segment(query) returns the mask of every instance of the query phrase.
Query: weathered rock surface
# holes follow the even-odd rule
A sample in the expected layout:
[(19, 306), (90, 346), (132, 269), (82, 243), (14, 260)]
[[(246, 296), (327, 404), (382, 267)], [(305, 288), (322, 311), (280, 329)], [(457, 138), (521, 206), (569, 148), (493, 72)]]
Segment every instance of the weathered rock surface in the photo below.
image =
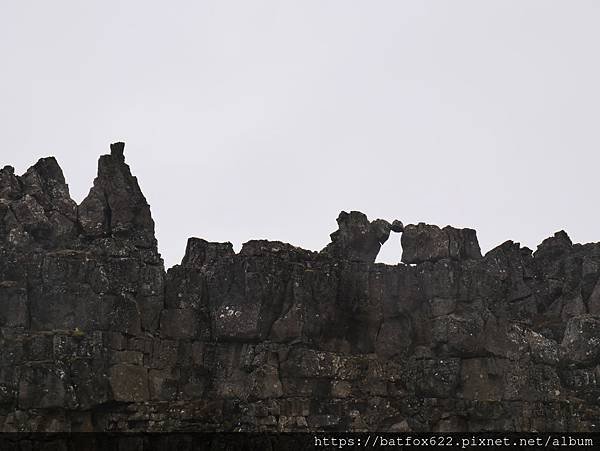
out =
[[(365, 214), (357, 211), (352, 211), (349, 213), (342, 211), (337, 218), (339, 229), (331, 234), (331, 243), (326, 246), (321, 252), (333, 258), (346, 259), (355, 261), (374, 262), (382, 244), (388, 240), (392, 225), (387, 221), (380, 219), (370, 222)], [(395, 221), (394, 226), (395, 231), (399, 231), (402, 225), (399, 221)]]
[(458, 229), (448, 226), (441, 229), (435, 225), (429, 225), (422, 222), (417, 225), (408, 225), (404, 227), (401, 241), (403, 250), (402, 259), (404, 263), (414, 264), (421, 263), (428, 261), (436, 261), (449, 258), (456, 260), (475, 258), (480, 258), (481, 254), (475, 230), (469, 229)]
[[(183, 431), (198, 430), (509, 431), (597, 431), (600, 407), (600, 244), (573, 244), (564, 231), (544, 241), (535, 252), (508, 240), (482, 257), (474, 230), (369, 220), (362, 212), (341, 213), (330, 245), (320, 252), (310, 252), (282, 242), (251, 240), (236, 255), (230, 243), (213, 243), (190, 237), (182, 263), (165, 272), (157, 248), (149, 206), (124, 160), (122, 143), (100, 158), (98, 176), (87, 198), (78, 206), (71, 200), (61, 169), (53, 158), (43, 159), (19, 177), (9, 165), (0, 171), (0, 431)], [(402, 232), (403, 263), (393, 266), (372, 263), (391, 231)]]

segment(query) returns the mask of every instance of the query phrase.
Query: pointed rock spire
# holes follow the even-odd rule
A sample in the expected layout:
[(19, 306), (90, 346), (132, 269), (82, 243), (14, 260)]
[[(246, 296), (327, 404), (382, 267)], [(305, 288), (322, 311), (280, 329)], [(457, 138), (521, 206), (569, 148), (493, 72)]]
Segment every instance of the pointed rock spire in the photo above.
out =
[(125, 163), (124, 152), (124, 143), (118, 142), (110, 145), (111, 153), (100, 157), (98, 165), (98, 175), (88, 195), (79, 206), (79, 219), (84, 235), (91, 237), (114, 236), (130, 240), (139, 247), (146, 248), (155, 247), (154, 222), (151, 217), (150, 208), (140, 188), (136, 177), (132, 175), (129, 166)]
[(31, 240), (51, 246), (77, 236), (77, 205), (70, 197), (68, 188), (62, 171), (54, 157), (41, 158), (36, 164), (29, 168), (23, 176), (19, 177), (14, 175), (14, 169), (8, 165), (0, 171), (0, 203), (4, 203), (0, 216), (1, 228), (5, 231), (1, 234), (14, 245), (28, 244)]
[(44, 209), (47, 213), (58, 212), (73, 222), (76, 222), (77, 214), (77, 205), (71, 198), (62, 170), (54, 157), (41, 158), (34, 166), (33, 164), (21, 178), (25, 194), (31, 195)]

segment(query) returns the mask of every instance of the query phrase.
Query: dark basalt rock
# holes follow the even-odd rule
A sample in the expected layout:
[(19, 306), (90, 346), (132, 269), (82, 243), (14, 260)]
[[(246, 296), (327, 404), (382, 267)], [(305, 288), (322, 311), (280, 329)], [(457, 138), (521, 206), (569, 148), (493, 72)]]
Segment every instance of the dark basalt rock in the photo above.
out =
[(93, 237), (113, 236), (123, 238), (128, 240), (138, 247), (152, 248), (156, 246), (156, 241), (154, 235), (154, 225), (147, 202), (140, 189), (136, 178), (132, 176), (129, 168), (124, 159), (124, 143), (116, 143), (111, 145), (111, 154), (102, 156), (99, 161), (98, 170), (98, 175), (90, 192), (79, 207), (79, 218), (83, 232), (86, 236)]
[(61, 169), (54, 157), (41, 159), (21, 177), (14, 176), (14, 168), (7, 166), (0, 171), (0, 235), (11, 245), (29, 244), (35, 241), (44, 246), (56, 246), (66, 240), (74, 238), (77, 232), (77, 206), (71, 198)]
[(448, 226), (441, 229), (437, 226), (420, 223), (417, 225), (410, 224), (404, 227), (401, 242), (403, 250), (402, 259), (404, 263), (414, 264), (429, 261), (436, 261), (448, 258), (458, 260), (480, 258), (481, 254), (475, 230), (469, 229), (458, 229)]
[[(385, 220), (379, 219), (370, 222), (363, 213), (356, 211), (352, 211), (349, 213), (342, 211), (337, 218), (339, 229), (331, 234), (331, 243), (326, 246), (321, 252), (333, 258), (350, 260), (355, 261), (374, 262), (382, 244), (386, 242), (392, 229), (391, 224)], [(396, 222), (396, 229), (400, 227)]]
[(227, 257), (231, 257), (235, 254), (231, 243), (212, 243), (202, 239), (196, 238), (189, 238), (187, 244), (186, 250), (182, 262), (182, 266), (193, 268), (200, 268), (206, 264), (210, 264)]
[[(597, 429), (600, 368), (600, 244), (574, 244), (562, 230), (542, 243), (535, 253), (509, 240), (482, 256), (474, 230), (420, 224), (403, 226), (400, 221), (369, 220), (360, 212), (341, 213), (331, 243), (319, 253), (275, 241), (251, 240), (237, 254), (230, 243), (214, 243), (190, 237), (182, 263), (165, 272), (156, 244), (150, 209), (125, 160), (121, 142), (99, 161), (98, 175), (88, 196), (78, 207), (70, 198), (61, 169), (53, 158), (43, 159), (19, 177), (9, 165), (0, 171), (0, 431), (297, 431), (320, 430), (387, 431), (592, 431)], [(402, 233), (403, 263), (393, 266), (373, 263), (391, 231)]]

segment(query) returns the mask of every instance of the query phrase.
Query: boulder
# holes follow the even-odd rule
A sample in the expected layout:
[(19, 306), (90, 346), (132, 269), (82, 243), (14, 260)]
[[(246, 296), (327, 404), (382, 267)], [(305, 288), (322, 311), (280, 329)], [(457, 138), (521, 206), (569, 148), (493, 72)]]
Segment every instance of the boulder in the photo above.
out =
[(447, 226), (442, 229), (435, 225), (431, 225), (423, 223), (417, 225), (409, 224), (404, 229), (401, 240), (402, 250), (402, 262), (410, 264), (417, 264), (429, 261), (434, 262), (443, 259), (463, 260), (481, 258), (481, 253), (475, 230), (466, 228), (462, 229)]

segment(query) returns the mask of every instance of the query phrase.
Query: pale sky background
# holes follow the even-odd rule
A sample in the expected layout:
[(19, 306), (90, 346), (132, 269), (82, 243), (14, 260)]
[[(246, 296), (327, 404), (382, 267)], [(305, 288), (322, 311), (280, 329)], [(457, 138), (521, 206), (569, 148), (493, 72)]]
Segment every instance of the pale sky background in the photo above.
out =
[[(510, 238), (534, 249), (541, 240), (564, 228), (575, 242), (600, 241), (599, 175), (600, 165), (600, 2), (593, 0), (353, 1), (349, 0), (247, 1), (52, 1), (0, 0), (0, 165), (12, 164), (20, 174), (41, 157), (55, 155), (60, 162), (75, 200), (80, 202), (91, 188), (99, 155), (108, 152), (110, 142), (126, 141), (125, 155), (152, 208), (160, 249), (168, 267), (181, 261), (188, 236), (233, 242), (236, 249), (248, 239), (280, 240), (317, 251), (326, 245), (340, 210), (361, 210), (371, 218), (400, 219), (405, 223), (426, 222), (476, 228), (483, 252)], [(397, 263), (400, 257), (399, 235), (394, 234), (382, 250), (379, 261)]]

